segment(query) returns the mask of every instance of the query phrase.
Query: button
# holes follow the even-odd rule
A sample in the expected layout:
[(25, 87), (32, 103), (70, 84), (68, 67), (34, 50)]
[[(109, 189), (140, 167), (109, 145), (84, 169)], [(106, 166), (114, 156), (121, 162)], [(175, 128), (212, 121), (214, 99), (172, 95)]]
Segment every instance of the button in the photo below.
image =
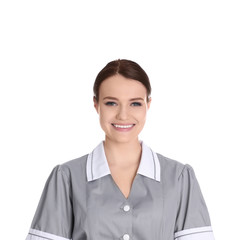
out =
[(129, 205), (125, 205), (123, 209), (126, 213), (127, 212), (130, 210), (130, 206)]
[(127, 234), (124, 234), (123, 236), (123, 240), (129, 240), (130, 238), (131, 237)]

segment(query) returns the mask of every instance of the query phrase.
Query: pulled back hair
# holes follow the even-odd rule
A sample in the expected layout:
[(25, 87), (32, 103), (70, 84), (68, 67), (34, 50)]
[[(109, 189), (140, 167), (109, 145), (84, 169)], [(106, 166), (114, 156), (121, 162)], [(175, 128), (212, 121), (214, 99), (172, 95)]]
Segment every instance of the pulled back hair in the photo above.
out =
[(149, 79), (146, 73), (137, 63), (130, 60), (123, 59), (119, 59), (110, 62), (99, 72), (95, 80), (93, 88), (94, 95), (96, 99), (97, 103), (99, 100), (99, 91), (101, 83), (108, 78), (113, 76), (119, 74), (126, 78), (135, 80), (141, 82), (145, 87), (147, 91), (147, 101), (149, 101), (149, 98), (151, 94), (151, 87)]

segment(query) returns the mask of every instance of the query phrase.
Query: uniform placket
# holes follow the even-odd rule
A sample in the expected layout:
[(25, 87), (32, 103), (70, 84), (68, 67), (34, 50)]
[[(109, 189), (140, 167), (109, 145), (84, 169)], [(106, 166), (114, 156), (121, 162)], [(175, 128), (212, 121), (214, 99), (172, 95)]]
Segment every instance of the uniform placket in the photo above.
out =
[(129, 240), (133, 239), (132, 226), (133, 225), (132, 222), (133, 218), (132, 217), (132, 207), (129, 201), (127, 201), (123, 203), (120, 209), (120, 210), (122, 213), (123, 220), (124, 224), (124, 228), (122, 234), (119, 239), (124, 240)]

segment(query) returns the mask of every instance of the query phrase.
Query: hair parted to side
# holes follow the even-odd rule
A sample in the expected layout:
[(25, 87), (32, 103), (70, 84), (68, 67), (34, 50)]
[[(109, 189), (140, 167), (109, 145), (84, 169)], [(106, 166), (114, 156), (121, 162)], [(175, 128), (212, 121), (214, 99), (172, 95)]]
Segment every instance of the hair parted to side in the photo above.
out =
[(144, 70), (137, 63), (130, 60), (123, 59), (119, 59), (110, 62), (99, 72), (95, 80), (93, 88), (94, 95), (96, 99), (97, 103), (99, 100), (99, 91), (101, 83), (106, 79), (117, 74), (119, 74), (126, 78), (136, 80), (142, 83), (145, 87), (147, 91), (147, 100), (148, 102), (151, 94), (151, 87), (150, 82), (148, 76)]

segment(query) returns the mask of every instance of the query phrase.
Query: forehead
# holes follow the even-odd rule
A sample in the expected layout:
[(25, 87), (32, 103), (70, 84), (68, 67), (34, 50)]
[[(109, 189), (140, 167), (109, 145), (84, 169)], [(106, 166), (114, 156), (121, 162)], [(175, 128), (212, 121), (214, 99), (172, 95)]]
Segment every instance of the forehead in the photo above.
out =
[(100, 98), (108, 96), (119, 98), (130, 98), (141, 97), (145, 98), (147, 94), (147, 91), (144, 85), (140, 82), (136, 80), (126, 78), (121, 75), (115, 75), (113, 76), (108, 78), (104, 80), (100, 86), (99, 92), (99, 96)]

